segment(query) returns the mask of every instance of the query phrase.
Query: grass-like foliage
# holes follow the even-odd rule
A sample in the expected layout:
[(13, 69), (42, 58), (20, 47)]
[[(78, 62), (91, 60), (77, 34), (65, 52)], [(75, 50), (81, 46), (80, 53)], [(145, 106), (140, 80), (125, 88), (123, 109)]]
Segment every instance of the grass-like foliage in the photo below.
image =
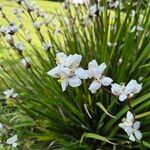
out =
[[(32, 119), (27, 119), (27, 123), (23, 123), (21, 130), (23, 134), (18, 135), (19, 142), (24, 135), (37, 140), (35, 149), (69, 149), (67, 150), (80, 149), (92, 150), (99, 149), (143, 149), (150, 148), (150, 132), (149, 128), (150, 118), (150, 93), (149, 89), (150, 83), (149, 73), (150, 63), (149, 61), (150, 57), (149, 53), (150, 49), (150, 7), (143, 8), (141, 4), (141, 0), (138, 3), (133, 0), (120, 1), (114, 2), (103, 0), (99, 2), (96, 0), (91, 3), (72, 5), (68, 2), (65, 3), (63, 9), (54, 14), (45, 12), (34, 4), (29, 3), (24, 0), (17, 0), (18, 6), (13, 12), (16, 19), (12, 19), (5, 13), (5, 8), (0, 7), (2, 24), (0, 29), (2, 50), (0, 78), (1, 82), (1, 100), (7, 99), (7, 105), (11, 104), (15, 109), (27, 114)], [(108, 65), (105, 72), (100, 70), (101, 76), (97, 78), (95, 74), (83, 80), (81, 85), (76, 88), (76, 81), (69, 80), (74, 74), (75, 70), (79, 65), (71, 68), (69, 63), (73, 63), (74, 56), (82, 55), (82, 59), (80, 65), (85, 69), (79, 76), (83, 76), (85, 72), (89, 73), (88, 65), (92, 60), (96, 60), (98, 64)], [(63, 67), (71, 70), (71, 74), (66, 76), (70, 83), (65, 89), (61, 86), (64, 82), (64, 72), (62, 73)], [(58, 56), (60, 54), (65, 55), (66, 65), (59, 64), (62, 58)], [(110, 77), (113, 81), (107, 85), (103, 80), (105, 76)], [(57, 66), (61, 67), (54, 73), (49, 71)], [(5, 144), (11, 145), (6, 139), (2, 139)], [(97, 82), (90, 89), (89, 87), (93, 81)], [(131, 81), (135, 81), (133, 86), (130, 82), (130, 88), (127, 84)], [(102, 86), (94, 90), (99, 83)], [(12, 146), (16, 147), (16, 138)], [(118, 89), (113, 89), (117, 82)], [(54, 77), (61, 78), (57, 81)], [(92, 72), (97, 73), (97, 69), (96, 69)], [(137, 134), (142, 136), (140, 137), (135, 135)], [(129, 92), (125, 92), (128, 88)], [(1, 122), (3, 123), (4, 117)]]

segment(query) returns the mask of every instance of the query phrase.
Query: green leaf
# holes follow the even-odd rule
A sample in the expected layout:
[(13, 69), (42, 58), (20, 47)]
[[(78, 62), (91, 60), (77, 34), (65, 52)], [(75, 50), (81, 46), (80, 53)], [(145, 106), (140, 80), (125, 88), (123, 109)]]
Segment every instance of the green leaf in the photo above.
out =
[(102, 141), (115, 145), (117, 145), (117, 143), (110, 142), (107, 138), (96, 134), (90, 133), (84, 133), (81, 138), (80, 143), (82, 144), (84, 138), (90, 138)]
[(148, 116), (150, 116), (150, 111), (143, 113), (135, 116), (136, 119), (142, 118)]
[(109, 116), (116, 119), (116, 117), (110, 114), (102, 104), (103, 103), (97, 102), (96, 105), (99, 106), (100, 109), (102, 110)]

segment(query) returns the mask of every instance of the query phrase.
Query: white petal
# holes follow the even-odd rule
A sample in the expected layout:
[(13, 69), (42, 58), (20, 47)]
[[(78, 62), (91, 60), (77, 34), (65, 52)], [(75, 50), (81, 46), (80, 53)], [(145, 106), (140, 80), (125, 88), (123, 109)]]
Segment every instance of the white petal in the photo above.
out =
[(132, 125), (134, 121), (134, 117), (132, 113), (129, 111), (128, 110), (126, 118), (128, 119), (126, 119), (128, 123)]
[(70, 75), (71, 70), (70, 69), (59, 65), (59, 66), (56, 67), (49, 71), (47, 74), (55, 78), (66, 77)]
[(67, 55), (63, 54), (65, 53), (59, 52), (61, 53), (57, 53), (56, 58), (56, 63), (59, 64), (64, 65), (65, 62), (67, 58)]
[(128, 135), (129, 137), (133, 132), (133, 128), (131, 127), (125, 127), (125, 129), (124, 129)]
[(65, 80), (61, 81), (61, 86), (63, 93), (65, 91), (68, 85), (68, 80), (70, 79), (63, 79)]
[(142, 84), (138, 84), (136, 80), (132, 80), (126, 85), (125, 92), (125, 93), (130, 94), (130, 93), (134, 93), (135, 94), (140, 92), (142, 88)]
[(93, 77), (98, 80), (101, 78), (102, 74), (99, 70), (98, 68), (93, 68), (89, 70), (88, 69), (89, 78), (92, 78)]
[(75, 55), (69, 55), (66, 60), (65, 65), (66, 67), (75, 68), (79, 66), (82, 59), (82, 56), (77, 54), (73, 54)]
[(102, 82), (102, 85), (107, 86), (108, 86), (114, 81), (112, 79), (108, 77), (104, 77), (101, 82)]
[(81, 79), (87, 79), (88, 78), (88, 74), (86, 69), (85, 71), (83, 68), (77, 68), (75, 71), (75, 75)]
[(12, 144), (16, 142), (17, 140), (17, 135), (14, 135), (14, 136), (8, 139), (7, 139), (6, 143), (8, 144)]
[(142, 89), (142, 84), (137, 84), (137, 85), (133, 91), (134, 94), (135, 92), (135, 94), (140, 92)]
[(122, 101), (123, 101), (127, 99), (127, 95), (126, 94), (122, 94), (119, 96), (119, 100)]
[(133, 126), (134, 129), (138, 130), (140, 127), (140, 122), (138, 121), (136, 121)]
[(105, 63), (102, 63), (98, 68), (101, 73), (102, 75), (107, 66)]
[(141, 140), (142, 136), (142, 133), (138, 130), (137, 129), (134, 133), (136, 138), (139, 140)]
[(114, 83), (115, 84), (112, 84), (111, 90), (114, 95), (118, 96), (122, 94), (123, 92), (123, 87), (118, 84)]
[(53, 77), (54, 78), (59, 78), (60, 76), (60, 67), (58, 66), (54, 68), (47, 72), (48, 75)]
[(120, 128), (125, 129), (126, 125), (125, 123), (120, 123), (119, 126)]
[(88, 67), (89, 70), (94, 68), (98, 68), (98, 64), (96, 60), (93, 60), (89, 62)]
[(11, 96), (14, 98), (15, 98), (19, 95), (16, 93)]
[(92, 93), (96, 93), (96, 92), (101, 86), (101, 84), (95, 80), (96, 81), (93, 81), (89, 88), (89, 89)]
[(135, 138), (133, 134), (131, 134), (129, 138), (130, 140), (134, 142), (135, 140)]
[(12, 147), (16, 148), (18, 144), (17, 143), (13, 143), (12, 146)]
[(81, 85), (81, 80), (76, 76), (74, 76), (70, 78), (69, 81), (69, 85), (72, 87), (77, 87)]

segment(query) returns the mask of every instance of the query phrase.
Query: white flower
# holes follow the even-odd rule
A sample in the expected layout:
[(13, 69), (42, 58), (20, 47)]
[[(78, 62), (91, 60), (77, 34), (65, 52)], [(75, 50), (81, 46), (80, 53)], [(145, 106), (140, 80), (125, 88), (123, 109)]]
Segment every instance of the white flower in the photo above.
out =
[(48, 43), (44, 43), (42, 44), (43, 48), (47, 51), (49, 50), (54, 46), (52, 44)]
[(14, 136), (8, 139), (7, 139), (6, 143), (10, 145), (13, 145), (11, 146), (15, 148), (16, 146), (17, 148), (17, 135), (14, 135)]
[(30, 60), (26, 57), (22, 59), (21, 60), (21, 64), (26, 68), (28, 68), (30, 64)]
[(136, 13), (135, 9), (134, 11), (133, 9), (131, 12), (131, 17), (134, 17)]
[(89, 9), (89, 15), (92, 16), (96, 16), (96, 12), (99, 11), (99, 7), (95, 4), (96, 5), (92, 5)]
[(118, 44), (116, 43), (108, 42), (107, 45), (110, 47), (114, 47)]
[(119, 126), (120, 127), (124, 129), (125, 131), (127, 127), (131, 127), (132, 126), (134, 121), (134, 117), (132, 113), (129, 111), (128, 111), (125, 119), (124, 117), (122, 121), (124, 122), (122, 123), (120, 123)]
[(2, 93), (4, 94), (6, 99), (9, 98), (15, 98), (19, 95), (16, 93), (15, 94), (13, 87), (12, 89), (8, 89)]
[(34, 22), (33, 25), (33, 27), (39, 30), (41, 27), (42, 26), (42, 22)]
[(23, 51), (25, 49), (24, 45), (20, 42), (15, 42), (14, 45), (19, 51)]
[(131, 98), (135, 95), (133, 94), (136, 94), (140, 92), (142, 88), (142, 84), (138, 84), (136, 80), (131, 80), (126, 86), (117, 84), (116, 83), (112, 84), (111, 90), (114, 95), (118, 96), (120, 101), (123, 101), (127, 99), (127, 98)]
[(118, 64), (122, 64), (123, 60), (124, 59), (120, 58), (119, 57)]
[(99, 64), (95, 61), (97, 60), (91, 60), (93, 61), (89, 62), (88, 69), (89, 78), (93, 78), (94, 79), (89, 88), (89, 89), (92, 93), (96, 93), (97, 90), (101, 88), (102, 84), (104, 86), (109, 86), (112, 82), (113, 80), (111, 78), (107, 77), (104, 76), (103, 73), (106, 68), (107, 67), (105, 63), (100, 64), (102, 65), (97, 65)]
[(129, 111), (127, 113), (126, 119), (125, 117), (122, 121), (124, 122), (122, 123), (120, 123), (119, 126), (120, 127), (123, 129), (124, 129), (124, 130), (127, 134), (128, 135), (130, 140), (133, 141), (137, 140), (141, 140), (142, 136), (142, 134), (139, 130), (140, 126), (140, 122), (139, 121), (135, 121), (134, 118), (133, 114)]
[(47, 74), (55, 78), (59, 78), (58, 82), (59, 81), (61, 83), (62, 91), (65, 91), (68, 85), (70, 85), (72, 87), (77, 87), (81, 85), (81, 79), (86, 79), (88, 78), (88, 74), (87, 71), (80, 67), (79, 67), (82, 57), (81, 55), (73, 54), (75, 55), (70, 55), (68, 56), (63, 53), (58, 53), (56, 56), (56, 62), (57, 66), (49, 71)]
[(136, 31), (139, 31), (137, 32), (142, 31), (143, 31), (143, 28), (141, 26), (137, 25), (138, 26), (133, 26), (133, 27), (130, 32), (132, 33)]

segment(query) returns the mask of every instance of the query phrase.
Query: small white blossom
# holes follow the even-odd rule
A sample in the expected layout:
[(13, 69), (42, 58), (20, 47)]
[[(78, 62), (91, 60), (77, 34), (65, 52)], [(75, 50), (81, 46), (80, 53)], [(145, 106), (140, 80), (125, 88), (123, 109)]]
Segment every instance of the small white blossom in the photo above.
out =
[(77, 54), (71, 55), (68, 56), (63, 53), (58, 53), (56, 57), (56, 62), (57, 66), (49, 71), (47, 74), (55, 78), (59, 78), (58, 82), (59, 81), (61, 83), (62, 91), (65, 91), (68, 85), (70, 85), (72, 87), (77, 87), (81, 85), (81, 79), (87, 79), (88, 77), (87, 71), (80, 67), (79, 67), (82, 57), (82, 56)]
[(110, 47), (114, 47), (118, 44), (117, 43), (109, 42), (106, 44)]
[(47, 51), (51, 49), (53, 46), (51, 43), (43, 43), (42, 45), (45, 51), (46, 50)]
[(140, 122), (139, 121), (135, 121), (134, 118), (133, 114), (129, 111), (128, 110), (126, 118), (123, 118), (123, 123), (120, 123), (119, 126), (120, 127), (123, 129), (124, 129), (124, 130), (127, 134), (128, 135), (130, 140), (133, 141), (137, 140), (141, 140), (142, 136), (142, 134), (139, 130), (140, 126)]
[(96, 5), (92, 5), (89, 9), (89, 16), (94, 16), (92, 17), (96, 16), (97, 11), (99, 11), (99, 7), (95, 4)]
[(136, 11), (134, 10), (131, 11), (131, 16), (134, 17), (136, 13)]
[(124, 59), (120, 58), (119, 57), (118, 64), (122, 64), (123, 60)]
[(28, 12), (34, 11), (35, 9), (34, 5), (32, 4), (27, 0), (23, 0), (22, 2), (23, 4), (26, 8)]
[(16, 93), (15, 92), (13, 88), (12, 89), (8, 89), (2, 93), (4, 94), (6, 99), (9, 98), (15, 98), (19, 95)]
[(127, 99), (127, 98), (131, 98), (135, 95), (133, 94), (136, 94), (140, 92), (142, 88), (142, 84), (138, 84), (136, 80), (132, 80), (125, 86), (126, 85), (122, 85), (116, 84), (117, 83), (112, 84), (111, 90), (114, 95), (118, 96), (120, 101), (123, 101)]
[(89, 62), (88, 69), (89, 78), (93, 78), (94, 79), (89, 88), (89, 89), (92, 93), (96, 93), (97, 90), (101, 88), (102, 84), (104, 86), (109, 86), (112, 82), (113, 80), (111, 78), (107, 77), (104, 76), (103, 73), (105, 71), (106, 67), (107, 67), (105, 63), (100, 64), (102, 65), (97, 65), (99, 64), (95, 61), (97, 60), (91, 60), (93, 61)]
[(15, 44), (14, 42), (14, 46), (20, 51), (24, 51), (25, 49), (24, 45), (20, 42), (16, 42)]
[(21, 62), (25, 68), (28, 68), (30, 64), (30, 60), (26, 57), (22, 59), (21, 58)]
[(133, 26), (133, 27), (130, 32), (132, 33), (136, 31), (139, 31), (137, 32), (142, 31), (143, 31), (143, 28), (141, 26), (137, 25), (138, 26)]
[(11, 138), (7, 139), (6, 143), (10, 145), (13, 145), (11, 146), (15, 148), (16, 146), (17, 148), (17, 139), (18, 141), (17, 135), (12, 136)]
[(34, 28), (39, 29), (40, 29), (43, 23), (41, 22), (34, 22), (33, 25)]

